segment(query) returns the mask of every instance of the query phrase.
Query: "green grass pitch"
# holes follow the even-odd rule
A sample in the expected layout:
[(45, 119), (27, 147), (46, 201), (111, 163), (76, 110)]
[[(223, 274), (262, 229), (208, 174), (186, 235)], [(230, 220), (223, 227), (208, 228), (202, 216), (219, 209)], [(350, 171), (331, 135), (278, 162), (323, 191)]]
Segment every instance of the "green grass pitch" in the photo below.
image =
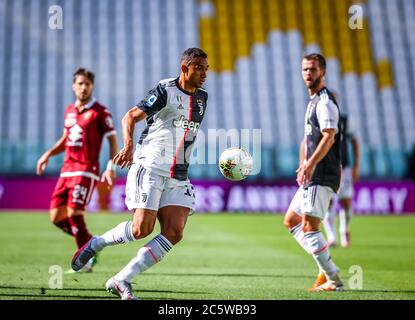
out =
[[(133, 290), (142, 299), (296, 299), (415, 299), (415, 237), (415, 216), (354, 216), (352, 223), (352, 245), (349, 249), (336, 248), (331, 250), (332, 257), (340, 268), (346, 291), (334, 293), (308, 293), (306, 289), (314, 282), (317, 271), (314, 260), (301, 249), (282, 225), (282, 215), (246, 214), (199, 214), (189, 218), (183, 241), (177, 245), (163, 261), (133, 280)], [(0, 299), (119, 299), (105, 291), (104, 285), (107, 279), (119, 271), (136, 253), (146, 240), (107, 248), (101, 254), (93, 273), (70, 275), (63, 274), (62, 289), (49, 289), (49, 283), (55, 274), (49, 274), (49, 268), (54, 265), (61, 266), (65, 270), (69, 269), (71, 258), (75, 250), (74, 240), (50, 224), (47, 213), (4, 213), (0, 215)], [(87, 222), (92, 233), (99, 234), (130, 218), (129, 214), (87, 214)], [(355, 265), (362, 267), (363, 283), (362, 290), (351, 290), (349, 285), (354, 275), (348, 271)]]

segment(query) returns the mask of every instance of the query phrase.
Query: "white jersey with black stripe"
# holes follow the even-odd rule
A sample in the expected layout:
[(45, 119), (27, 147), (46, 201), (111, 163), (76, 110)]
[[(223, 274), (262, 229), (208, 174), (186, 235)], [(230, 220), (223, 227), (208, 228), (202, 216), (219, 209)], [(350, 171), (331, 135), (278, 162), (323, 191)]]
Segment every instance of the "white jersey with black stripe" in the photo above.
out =
[(188, 162), (195, 139), (206, 110), (208, 93), (202, 88), (197, 89), (193, 94), (186, 92), (179, 87), (178, 82), (178, 78), (173, 78), (160, 81), (158, 85), (149, 92), (146, 98), (139, 102), (136, 106), (145, 112), (148, 116), (146, 120), (146, 127), (143, 131), (139, 140), (134, 157), (134, 162), (138, 163), (144, 167), (150, 168), (156, 173), (162, 176), (174, 178), (180, 180), (187, 180)]

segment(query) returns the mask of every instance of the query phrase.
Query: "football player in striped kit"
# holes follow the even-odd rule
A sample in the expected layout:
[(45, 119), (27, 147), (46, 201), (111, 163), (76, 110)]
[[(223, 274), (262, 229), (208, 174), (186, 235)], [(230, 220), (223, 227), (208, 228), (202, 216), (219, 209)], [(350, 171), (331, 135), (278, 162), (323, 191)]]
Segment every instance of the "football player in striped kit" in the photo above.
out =
[(284, 219), (284, 224), (296, 240), (314, 259), (319, 269), (319, 273), (316, 282), (310, 291), (341, 291), (344, 287), (338, 275), (339, 271), (330, 255), (327, 243), (320, 229), (320, 225), (326, 214), (332, 196), (339, 189), (341, 168), (340, 159), (340, 138), (338, 130), (339, 122), (339, 109), (335, 98), (325, 86), (325, 77), (326, 65), (325, 58), (319, 54), (311, 54), (305, 56), (302, 61), (302, 76), (310, 97), (305, 117), (305, 136), (301, 147), (299, 168), (297, 170), (297, 181), (299, 188), (288, 209)]
[[(195, 209), (194, 189), (188, 178), (189, 157), (206, 110), (208, 94), (202, 87), (207, 75), (208, 67), (207, 53), (198, 48), (189, 48), (183, 54), (181, 60), (181, 72), (179, 77), (160, 81), (156, 87), (152, 89), (144, 99), (127, 112), (122, 121), (122, 130), (124, 146), (114, 159), (114, 163), (118, 164), (121, 168), (128, 167), (129, 171), (126, 184), (126, 204), (129, 210), (134, 212), (133, 220), (124, 222), (100, 236), (95, 236), (82, 248), (76, 252), (72, 260), (72, 269), (77, 270), (106, 246), (130, 242), (147, 237), (153, 230), (157, 219), (160, 224), (161, 232), (139, 249), (136, 256), (117, 274), (107, 281), (106, 286), (108, 291), (118, 295), (123, 299), (136, 299), (132, 292), (131, 283), (133, 277), (143, 272), (161, 260), (182, 238), (188, 215)], [(145, 119), (147, 125), (140, 137), (135, 152), (133, 148), (133, 135), (135, 124)]]

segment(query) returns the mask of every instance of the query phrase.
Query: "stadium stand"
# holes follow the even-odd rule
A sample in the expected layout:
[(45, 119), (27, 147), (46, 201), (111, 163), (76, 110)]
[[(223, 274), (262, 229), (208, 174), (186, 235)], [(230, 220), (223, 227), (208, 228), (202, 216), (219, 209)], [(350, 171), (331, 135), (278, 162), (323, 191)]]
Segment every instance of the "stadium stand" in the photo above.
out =
[[(89, 67), (96, 72), (96, 98), (111, 108), (118, 130), (122, 115), (160, 79), (178, 74), (177, 65), (182, 51), (187, 47), (200, 46), (209, 54), (210, 72), (206, 86), (209, 92), (209, 110), (202, 127), (208, 143), (208, 128), (222, 128), (228, 130), (233, 128), (262, 129), (261, 153), (262, 169), (259, 178), (272, 178), (292, 176), (297, 166), (298, 145), (302, 137), (304, 111), (308, 98), (302, 82), (299, 63), (303, 54), (315, 51), (323, 53), (328, 61), (327, 84), (338, 94), (341, 105), (354, 119), (362, 148), (361, 175), (367, 177), (401, 177), (406, 171), (406, 155), (415, 144), (415, 0), (370, 0), (357, 2), (349, 0), (256, 0), (119, 0), (47, 0), (2, 0), (0, 6), (0, 174), (34, 174), (37, 157), (61, 135), (64, 106), (74, 98), (70, 89), (72, 72), (79, 66)], [(48, 27), (49, 7), (59, 4), (63, 10), (63, 29), (53, 30)], [(349, 9), (355, 3), (363, 8), (363, 29), (351, 29)], [(191, 169), (195, 178), (218, 178), (220, 173), (215, 166), (196, 166)], [(51, 160), (50, 172), (58, 170), (61, 158)]]

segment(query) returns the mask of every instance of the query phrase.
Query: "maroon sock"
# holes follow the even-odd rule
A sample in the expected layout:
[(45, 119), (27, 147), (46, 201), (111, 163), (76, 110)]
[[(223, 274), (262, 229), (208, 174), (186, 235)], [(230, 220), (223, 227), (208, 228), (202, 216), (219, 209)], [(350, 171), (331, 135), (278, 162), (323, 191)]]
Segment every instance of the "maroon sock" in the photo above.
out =
[(75, 238), (78, 248), (80, 248), (91, 239), (92, 235), (89, 232), (85, 223), (83, 215), (76, 215), (68, 218), (72, 228), (72, 232)]
[(71, 225), (69, 221), (69, 218), (66, 218), (58, 222), (54, 223), (54, 224), (64, 232), (72, 236), (73, 236)]

